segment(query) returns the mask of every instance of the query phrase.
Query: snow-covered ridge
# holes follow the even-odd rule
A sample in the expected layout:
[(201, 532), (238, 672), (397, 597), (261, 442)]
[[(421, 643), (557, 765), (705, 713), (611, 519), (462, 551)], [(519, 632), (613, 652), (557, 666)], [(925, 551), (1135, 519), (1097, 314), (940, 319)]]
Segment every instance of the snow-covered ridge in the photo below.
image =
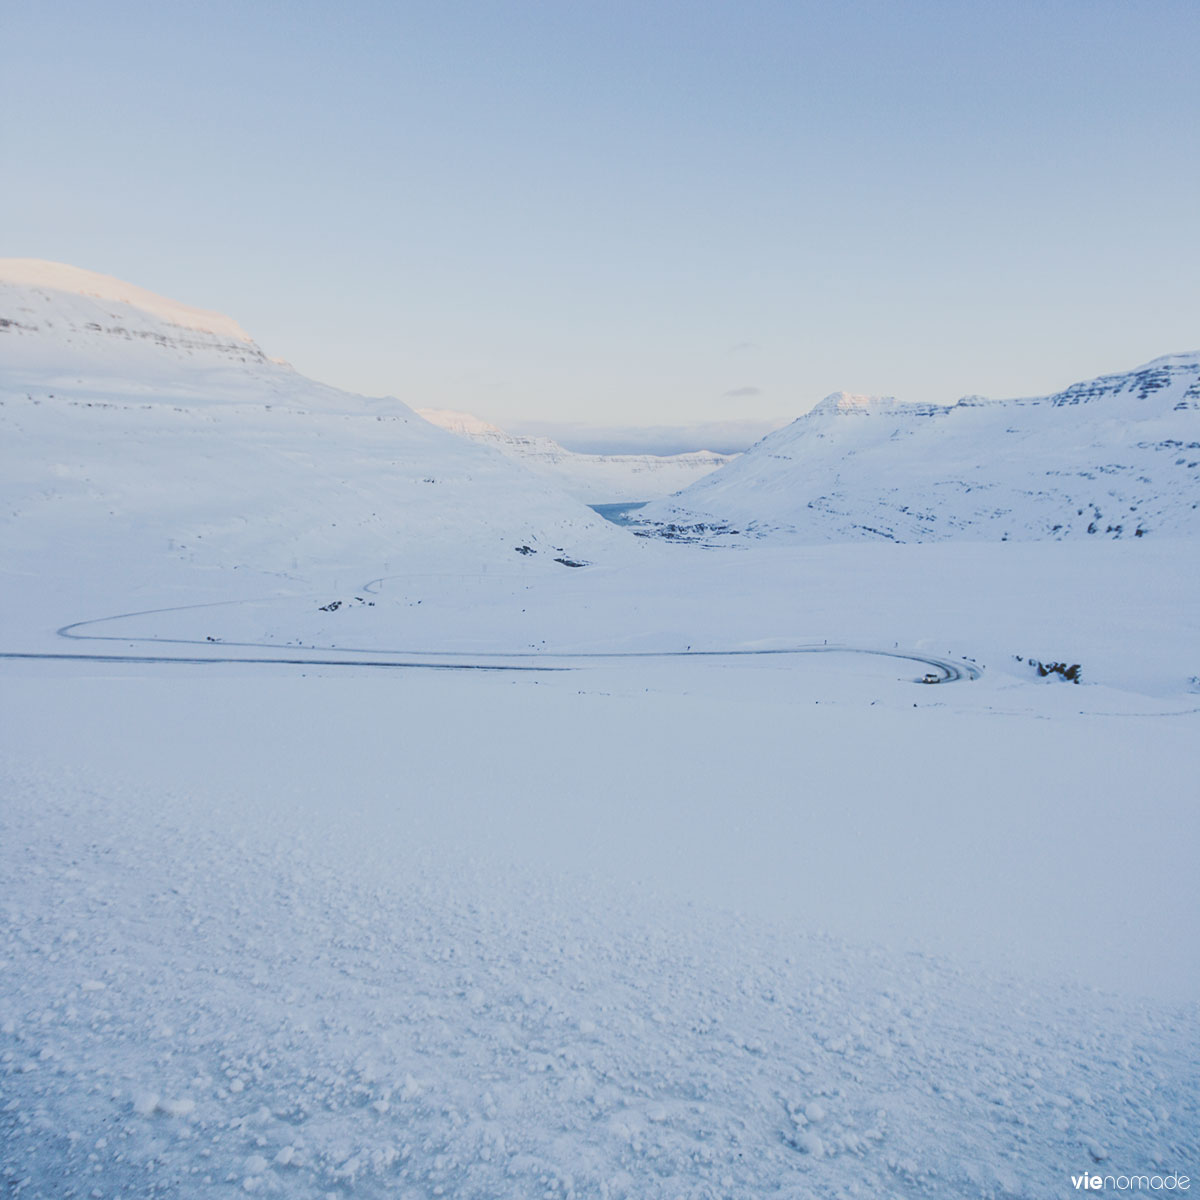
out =
[(1144, 401), (1163, 391), (1177, 407), (1186, 408), (1200, 406), (1200, 352), (1161, 356), (1131, 371), (1106, 375), (1073, 384), (1059, 392), (1040, 396), (998, 399), (975, 395), (964, 396), (953, 405), (918, 404), (902, 402), (893, 397), (858, 394), (841, 391), (828, 395), (809, 411), (808, 416), (875, 416), (884, 414), (900, 416), (943, 416), (961, 408), (1040, 405), (1065, 406), (1121, 397)]
[(189, 306), (112, 277), (73, 266), (36, 259), (0, 259), (0, 283), (75, 294), (132, 307), (160, 321), (186, 329), (251, 343), (252, 339), (233, 318), (222, 314)]
[(950, 410), (945, 406), (904, 403), (893, 397), (856, 394), (840, 391), (826, 396), (806, 416), (813, 419), (832, 417), (880, 417), (911, 418), (940, 415)]
[(843, 390), (828, 395), (815, 406), (812, 412), (821, 415), (854, 415), (865, 416), (894, 411), (899, 406), (896, 398), (850, 393)]
[(136, 395), (150, 382), (175, 385), (201, 367), (287, 366), (270, 360), (235, 319), (177, 302), (97, 272), (31, 258), (0, 258), (0, 362), (9, 370), (61, 384), (67, 379), (97, 377), (99, 366), (110, 380), (120, 377), (126, 391)]
[(421, 408), (414, 410), (423, 418), (446, 430), (463, 436), (482, 437), (492, 440), (516, 440), (500, 428), (472, 414), (454, 410), (445, 410)]
[(1101, 376), (1095, 379), (1074, 384), (1060, 392), (1046, 398), (1047, 402), (1059, 406), (1123, 397), (1144, 401), (1154, 398), (1170, 401), (1175, 409), (1200, 408), (1200, 351), (1162, 356), (1130, 372)]
[(499, 450), (542, 477), (556, 483), (573, 496), (590, 504), (618, 503), (666, 498), (734, 458), (706, 450), (668, 456), (615, 454), (611, 455), (574, 453), (547, 437), (515, 436), (471, 414), (451, 410), (419, 409), (418, 414), (444, 429)]
[(1039, 539), (1090, 536), (1200, 535), (1200, 352), (1164, 356), (1130, 371), (1104, 375), (1043, 396), (1005, 401), (969, 396), (950, 406), (903, 404), (892, 398), (837, 393), (672, 501), (649, 506), (641, 516), (665, 526), (699, 526), (805, 542), (883, 538), (898, 541)]

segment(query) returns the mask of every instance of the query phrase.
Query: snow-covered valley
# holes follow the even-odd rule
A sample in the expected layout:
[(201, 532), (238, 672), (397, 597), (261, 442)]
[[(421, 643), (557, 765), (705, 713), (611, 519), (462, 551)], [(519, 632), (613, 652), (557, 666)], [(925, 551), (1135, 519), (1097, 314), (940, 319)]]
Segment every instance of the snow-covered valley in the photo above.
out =
[[(1042, 538), (999, 531), (899, 545), (842, 534), (723, 539), (717, 548), (634, 537), (496, 451), (426, 425), (399, 401), (347, 396), (272, 361), (231, 321), (46, 265), (3, 265), (0, 282), (0, 576), (5, 584), (0, 671), (0, 1177), (14, 1196), (59, 1196), (1062, 1197), (1080, 1172), (1200, 1175), (1199, 810), (1200, 574), (1187, 471), (1162, 494), (1153, 536)], [(695, 488), (750, 468), (769, 439)], [(1081, 664), (1078, 686), (1032, 663)], [(1178, 438), (1178, 408), (1146, 418)], [(768, 504), (763, 528), (801, 525)], [(856, 516), (875, 506), (872, 474)], [(1054, 404), (1059, 422), (1086, 409)]]
[(434, 424), (483, 444), (495, 447), (541, 477), (556, 483), (565, 491), (592, 506), (667, 498), (730, 460), (731, 456), (704, 450), (665, 456), (646, 454), (575, 454), (547, 437), (515, 436), (470, 414), (445, 410), (417, 409), (419, 414)]

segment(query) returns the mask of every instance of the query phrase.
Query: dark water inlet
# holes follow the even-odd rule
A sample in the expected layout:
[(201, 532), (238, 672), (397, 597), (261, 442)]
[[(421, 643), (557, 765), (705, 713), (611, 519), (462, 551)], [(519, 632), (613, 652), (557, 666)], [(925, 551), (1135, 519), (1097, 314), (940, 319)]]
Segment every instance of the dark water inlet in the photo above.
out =
[(648, 501), (588, 505), (591, 509), (606, 520), (618, 525), (628, 525), (634, 523), (635, 519), (632, 514), (644, 507)]

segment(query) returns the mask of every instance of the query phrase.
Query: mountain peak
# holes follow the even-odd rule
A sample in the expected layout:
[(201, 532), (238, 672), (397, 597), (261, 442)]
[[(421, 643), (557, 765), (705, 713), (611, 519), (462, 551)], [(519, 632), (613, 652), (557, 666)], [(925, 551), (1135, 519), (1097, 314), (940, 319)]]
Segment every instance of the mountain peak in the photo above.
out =
[(252, 339), (233, 318), (222, 314), (189, 306), (112, 277), (66, 264), (30, 258), (0, 258), (0, 283), (39, 290), (66, 293), (97, 301), (127, 305), (165, 324), (252, 344)]
[(868, 415), (893, 410), (899, 406), (899, 402), (893, 397), (850, 393), (846, 391), (838, 391), (825, 397), (811, 410), (811, 414), (828, 415)]
[(453, 433), (470, 436), (477, 435), (493, 435), (508, 436), (500, 428), (472, 414), (456, 410), (440, 409), (416, 409), (417, 414), (436, 425)]

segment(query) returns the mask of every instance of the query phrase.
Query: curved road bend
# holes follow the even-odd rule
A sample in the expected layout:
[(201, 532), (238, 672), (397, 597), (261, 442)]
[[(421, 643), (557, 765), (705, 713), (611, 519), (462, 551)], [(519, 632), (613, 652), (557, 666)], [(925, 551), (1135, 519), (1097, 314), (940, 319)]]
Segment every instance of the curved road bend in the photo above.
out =
[[(76, 640), (91, 640), (275, 651), (273, 656), (242, 656), (102, 655), (0, 652), (0, 658), (85, 660), (90, 659), (144, 663), (161, 662), (278, 663), (292, 665), (399, 667), (410, 669), (563, 670), (578, 662), (604, 660), (682, 658), (723, 658), (831, 653), (863, 654), (914, 663), (938, 678), (927, 682), (940, 684), (978, 679), (982, 672), (976, 664), (916, 653), (839, 645), (805, 645), (785, 648), (682, 651), (602, 651), (574, 653), (523, 651), (509, 653), (318, 646), (307, 647), (311, 652), (366, 656), (407, 655), (406, 661), (373, 657), (326, 659), (299, 656), (305, 649), (264, 642), (219, 641), (195, 638), (144, 637), (79, 632), (86, 627), (129, 618), (255, 602), (251, 601), (223, 601), (210, 603), (150, 609), (69, 623), (56, 631), (59, 637)], [(546, 665), (511, 664), (512, 659), (536, 659)], [(367, 587), (367, 591), (384, 580), (373, 580)], [(427, 659), (451, 659), (455, 662), (431, 662)], [(291, 657), (278, 656), (291, 649)]]

